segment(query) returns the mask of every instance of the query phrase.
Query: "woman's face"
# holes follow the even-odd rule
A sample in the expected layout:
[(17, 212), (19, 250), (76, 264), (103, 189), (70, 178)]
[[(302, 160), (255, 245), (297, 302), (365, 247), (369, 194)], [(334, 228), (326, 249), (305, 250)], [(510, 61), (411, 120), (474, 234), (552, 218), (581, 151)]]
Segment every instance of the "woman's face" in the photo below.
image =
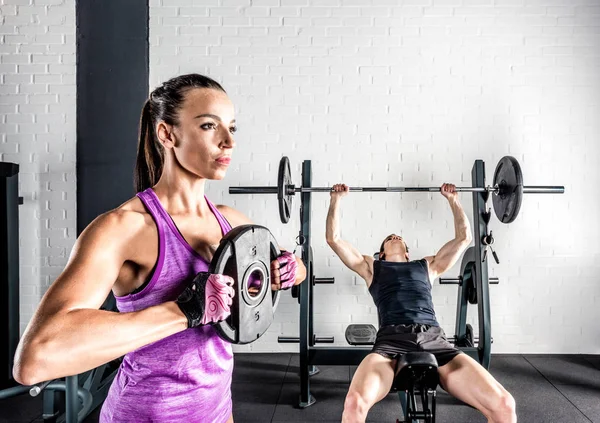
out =
[[(215, 180), (223, 179), (229, 166), (235, 142), (233, 136), (236, 130), (233, 104), (224, 92), (212, 89), (194, 88), (186, 93), (184, 102), (178, 114), (178, 125), (171, 128), (172, 135), (171, 146), (176, 159), (183, 168), (199, 177)], [(169, 148), (169, 143), (165, 143), (165, 147)]]

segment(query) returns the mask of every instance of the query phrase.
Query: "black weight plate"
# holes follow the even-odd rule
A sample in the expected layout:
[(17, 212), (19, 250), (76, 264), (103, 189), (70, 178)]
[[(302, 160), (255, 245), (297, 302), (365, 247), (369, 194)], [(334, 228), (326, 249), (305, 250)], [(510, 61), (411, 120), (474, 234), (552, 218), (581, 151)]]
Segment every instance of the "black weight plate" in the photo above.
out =
[(493, 195), (493, 205), (496, 216), (503, 223), (510, 223), (515, 220), (520, 210), (523, 196), (523, 175), (518, 161), (513, 156), (504, 156), (498, 163), (495, 170), (493, 182), (494, 186), (498, 186), (499, 191)]
[[(273, 320), (273, 315), (279, 299), (279, 291), (271, 291), (271, 281), (270, 264), (280, 253), (277, 243), (268, 229), (257, 225), (242, 225), (233, 229), (225, 235), (213, 257), (209, 270), (211, 273), (224, 274), (233, 277), (235, 294), (231, 308), (231, 314), (226, 320), (219, 322), (214, 325), (220, 337), (229, 342), (236, 344), (245, 344), (255, 341), (267, 331)], [(248, 286), (248, 281), (252, 273), (262, 274), (262, 281), (257, 293), (250, 293)]]
[(290, 218), (292, 206), (292, 201), (294, 192), (288, 192), (288, 187), (293, 186), (293, 183), (291, 177), (290, 166), (288, 157), (284, 156), (280, 161), (278, 173), (277, 194), (279, 206), (279, 210), (280, 218), (282, 223), (287, 223)]
[(477, 304), (475, 281), (473, 272), (475, 271), (475, 250), (473, 246), (471, 246), (464, 252), (460, 268), (460, 276), (462, 280), (462, 285), (463, 297), (466, 298), (469, 303), (473, 304)]
[(471, 261), (470, 265), (467, 265), (463, 274), (463, 289), (467, 290), (466, 294), (469, 304), (477, 304), (477, 298), (476, 275), (476, 270), (475, 263)]
[(466, 345), (464, 346), (469, 347), (474, 347), (474, 339), (473, 328), (471, 324), (467, 324), (466, 327), (466, 339), (465, 337)]

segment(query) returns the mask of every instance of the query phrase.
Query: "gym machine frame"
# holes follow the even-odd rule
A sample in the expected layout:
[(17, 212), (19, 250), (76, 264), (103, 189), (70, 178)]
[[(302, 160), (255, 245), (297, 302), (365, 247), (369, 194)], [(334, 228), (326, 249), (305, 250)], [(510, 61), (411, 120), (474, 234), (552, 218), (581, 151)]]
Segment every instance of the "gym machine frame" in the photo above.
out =
[[(356, 346), (346, 347), (319, 347), (314, 344), (321, 342), (333, 342), (333, 338), (317, 337), (314, 332), (313, 317), (313, 291), (315, 283), (333, 283), (333, 278), (321, 279), (314, 277), (313, 261), (311, 243), (311, 192), (310, 188), (312, 180), (311, 160), (304, 160), (302, 166), (302, 182), (300, 214), (301, 221), (300, 238), (302, 246), (302, 258), (307, 269), (307, 279), (299, 286), (300, 320), (299, 324), (300, 364), (300, 392), (299, 407), (304, 408), (314, 404), (315, 399), (310, 392), (310, 376), (319, 372), (315, 365), (358, 365), (373, 348)], [(475, 247), (467, 250), (469, 256), (462, 260), (475, 267), (475, 278), (479, 325), (479, 340), (477, 346), (459, 348), (487, 368), (489, 367), (491, 350), (491, 330), (488, 269), (487, 264), (483, 265), (482, 259), (487, 245), (483, 244), (482, 239), (488, 232), (489, 211), (485, 209), (491, 191), (485, 188), (485, 169), (483, 160), (476, 160), (472, 170), (473, 215), (474, 237)], [(467, 338), (467, 326), (466, 321), (468, 301), (466, 284), (459, 282), (456, 326), (455, 331), (457, 341)], [(280, 337), (280, 342), (294, 342), (298, 338)]]
[[(489, 283), (498, 283), (497, 278), (489, 279), (486, 259), (488, 246), (494, 258), (499, 263), (498, 257), (491, 247), (494, 241), (491, 230), (488, 234), (488, 226), (491, 216), (491, 210), (486, 207), (491, 193), (494, 212), (501, 223), (510, 223), (515, 220), (520, 210), (523, 194), (564, 194), (564, 186), (523, 186), (523, 177), (519, 163), (514, 157), (505, 156), (497, 164), (491, 186), (485, 186), (485, 163), (481, 160), (476, 160), (472, 170), (472, 187), (457, 187), (456, 191), (473, 192), (474, 246), (467, 249), (463, 255), (460, 278), (440, 278), (440, 284), (455, 283), (459, 285), (455, 334), (451, 339), (457, 347), (479, 362), (484, 368), (489, 368), (492, 342), (489, 291)], [(315, 343), (324, 342), (333, 343), (333, 337), (317, 337), (314, 332), (313, 319), (313, 288), (316, 283), (334, 283), (333, 278), (315, 278), (311, 242), (311, 192), (330, 192), (332, 187), (312, 187), (311, 161), (307, 160), (302, 163), (302, 187), (296, 187), (292, 182), (288, 157), (284, 157), (280, 160), (277, 186), (247, 187), (229, 187), (229, 194), (277, 194), (281, 223), (287, 223), (290, 218), (293, 198), (296, 193), (301, 194), (301, 206), (300, 210), (301, 226), (298, 244), (302, 246), (302, 258), (307, 269), (307, 279), (299, 286), (292, 288), (292, 296), (298, 297), (300, 305), (300, 337), (278, 337), (279, 342), (287, 343), (298, 342), (300, 346), (300, 375), (301, 389), (299, 406), (305, 408), (316, 402), (310, 393), (309, 377), (319, 372), (315, 365), (357, 365), (371, 351), (371, 347), (354, 346), (350, 347), (316, 347)], [(349, 191), (368, 192), (440, 192), (440, 187), (350, 187)], [(468, 303), (477, 304), (479, 337), (474, 337), (472, 328), (466, 321)], [(403, 409), (408, 410), (405, 396), (400, 395)], [(413, 420), (419, 416), (413, 414)], [(347, 331), (346, 338), (350, 342)]]

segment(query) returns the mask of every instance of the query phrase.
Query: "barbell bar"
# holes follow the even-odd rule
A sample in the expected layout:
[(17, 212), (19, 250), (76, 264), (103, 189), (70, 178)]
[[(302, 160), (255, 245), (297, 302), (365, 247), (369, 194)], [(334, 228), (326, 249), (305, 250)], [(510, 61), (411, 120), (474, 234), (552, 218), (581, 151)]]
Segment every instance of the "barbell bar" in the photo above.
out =
[[(442, 187), (349, 187), (349, 192), (439, 192)], [(229, 187), (229, 194), (277, 194), (279, 188), (271, 186), (257, 186), (255, 187)], [(564, 186), (523, 186), (523, 194), (564, 194)], [(320, 192), (331, 192), (334, 187), (297, 187), (291, 185), (286, 188), (287, 195), (295, 195), (295, 193)], [(456, 192), (486, 192), (497, 193), (501, 190), (499, 186), (489, 187), (456, 187)]]
[[(493, 185), (485, 187), (456, 187), (457, 192), (482, 192), (494, 194), (492, 198), (495, 214), (502, 223), (510, 223), (515, 220), (520, 209), (523, 194), (563, 194), (565, 190), (564, 186), (523, 186), (523, 175), (518, 161), (513, 156), (504, 156), (498, 163), (494, 172)], [(277, 194), (279, 205), (280, 218), (283, 223), (287, 223), (290, 217), (293, 197), (296, 193), (331, 192), (333, 187), (296, 187), (292, 182), (289, 160), (285, 155), (280, 161), (278, 175), (277, 186), (229, 187), (229, 194)], [(441, 187), (350, 187), (349, 192), (394, 192), (398, 193), (421, 192), (439, 192)]]

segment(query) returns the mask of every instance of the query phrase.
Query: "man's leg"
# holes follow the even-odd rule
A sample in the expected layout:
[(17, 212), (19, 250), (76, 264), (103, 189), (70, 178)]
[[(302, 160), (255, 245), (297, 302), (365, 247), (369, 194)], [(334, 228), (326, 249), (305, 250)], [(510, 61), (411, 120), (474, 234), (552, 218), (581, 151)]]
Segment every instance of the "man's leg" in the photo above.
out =
[(365, 422), (368, 411), (374, 404), (384, 398), (390, 392), (394, 377), (394, 370), (395, 360), (384, 357), (377, 353), (370, 353), (360, 364), (352, 380), (344, 405), (344, 410), (342, 418), (342, 423), (361, 423)]
[(517, 422), (514, 399), (491, 374), (476, 361), (465, 354), (459, 354), (446, 364), (439, 368), (440, 381), (443, 388), (449, 393), (464, 402), (478, 409), (488, 418), (488, 423), (513, 423)]

